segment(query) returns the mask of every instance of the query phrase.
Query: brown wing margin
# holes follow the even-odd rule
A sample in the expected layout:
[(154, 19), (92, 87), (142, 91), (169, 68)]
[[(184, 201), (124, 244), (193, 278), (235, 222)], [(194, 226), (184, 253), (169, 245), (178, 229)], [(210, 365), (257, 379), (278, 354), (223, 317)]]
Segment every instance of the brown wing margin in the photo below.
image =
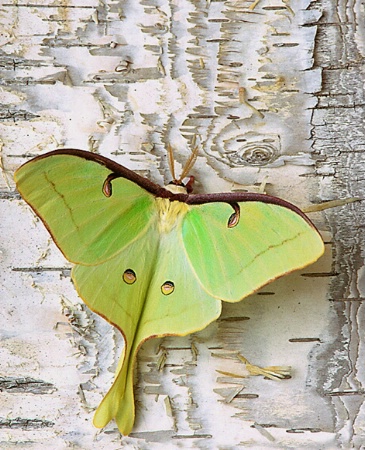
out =
[(118, 177), (125, 178), (137, 184), (155, 196), (166, 198), (169, 198), (174, 195), (162, 187), (139, 175), (133, 171), (101, 155), (87, 151), (74, 149), (61, 149), (59, 150), (55, 150), (39, 156), (27, 162), (26, 164), (52, 156), (63, 155), (69, 155), (78, 157), (87, 160), (93, 161), (105, 167)]
[(279, 198), (265, 194), (257, 193), (222, 193), (200, 194), (174, 194), (164, 188), (141, 176), (135, 172), (117, 163), (110, 159), (98, 154), (87, 151), (74, 149), (62, 149), (55, 150), (39, 156), (24, 164), (27, 164), (33, 161), (43, 159), (55, 155), (71, 155), (98, 163), (110, 170), (117, 177), (125, 178), (135, 183), (157, 197), (168, 198), (172, 201), (177, 201), (184, 202), (190, 205), (196, 205), (215, 202), (223, 202), (231, 204), (254, 201), (272, 204), (284, 207), (290, 209), (299, 215), (315, 229), (315, 227), (308, 217), (297, 207), (289, 202)]
[(193, 205), (216, 202), (223, 202), (231, 204), (242, 202), (259, 202), (277, 205), (287, 208), (298, 214), (300, 216), (317, 231), (318, 231), (309, 218), (296, 206), (280, 198), (260, 193), (244, 192), (246, 193), (223, 193), (201, 194), (190, 194), (187, 199), (183, 200), (188, 204)]

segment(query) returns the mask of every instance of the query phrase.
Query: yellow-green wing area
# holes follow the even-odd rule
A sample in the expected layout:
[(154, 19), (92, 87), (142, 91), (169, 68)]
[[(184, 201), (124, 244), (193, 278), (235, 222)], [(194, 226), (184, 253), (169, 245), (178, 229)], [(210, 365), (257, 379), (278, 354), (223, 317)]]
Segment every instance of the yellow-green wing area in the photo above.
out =
[[(77, 264), (71, 272), (77, 291), (90, 308), (120, 329), (125, 339), (125, 348), (118, 367), (114, 383), (95, 413), (94, 423), (98, 427), (104, 427), (114, 417), (122, 434), (130, 434), (134, 421), (133, 368), (139, 347), (147, 338), (168, 335), (185, 335), (202, 329), (219, 316), (221, 309), (221, 302), (207, 293), (196, 278), (183, 248), (181, 225), (174, 227), (172, 219), (168, 232), (161, 233), (158, 223), (159, 215), (155, 197), (137, 184), (124, 177), (114, 178), (113, 163), (100, 157), (93, 159), (84, 152), (60, 151), (30, 161), (17, 170), (15, 178), (19, 192), (42, 220), (66, 258)], [(111, 177), (112, 195), (107, 197), (103, 191), (104, 183)], [(129, 171), (119, 166), (115, 169), (119, 175)]]
[(229, 228), (228, 221), (233, 212), (232, 206), (227, 203), (208, 203), (192, 207), (184, 219), (182, 229), (184, 246), (197, 278), (209, 294), (224, 301), (235, 302), (240, 300), (276, 278), (314, 262), (323, 254), (324, 246), (322, 239), (314, 226), (293, 210), (279, 205), (254, 201), (238, 202), (240, 210), (240, 217), (237, 225)]
[[(158, 198), (160, 188), (111, 161), (99, 156), (93, 158), (81, 151), (54, 152), (26, 163), (14, 174), (19, 192), (41, 218), (66, 258), (76, 264), (71, 274), (78, 292), (88, 306), (121, 330), (125, 339), (125, 348), (112, 386), (95, 413), (94, 424), (102, 428), (114, 417), (122, 434), (130, 434), (134, 421), (133, 370), (139, 347), (147, 338), (170, 335), (185, 335), (202, 329), (219, 316), (221, 309), (221, 300), (238, 301), (277, 277), (315, 261), (323, 253), (323, 242), (314, 227), (296, 212), (282, 206), (255, 201), (239, 202), (240, 216), (238, 223), (228, 221), (234, 210), (228, 203), (219, 202), (188, 206), (184, 203)], [(112, 186), (112, 196), (102, 191), (106, 181), (108, 189)]]
[(45, 157), (33, 159), (18, 169), (14, 177), (20, 194), (42, 220), (66, 258), (74, 263), (96, 264), (112, 257), (126, 245), (138, 237), (149, 227), (151, 222), (156, 220), (155, 197), (127, 178), (117, 178), (112, 181), (113, 194), (108, 198), (102, 190), (107, 177), (113, 173), (110, 169), (93, 161), (78, 156), (60, 153), (52, 153)]
[[(106, 318), (123, 332), (125, 339), (125, 349), (120, 361), (113, 384), (96, 411), (94, 418), (94, 426), (103, 427), (114, 418), (121, 433), (125, 435), (129, 434), (133, 427), (135, 412), (133, 389), (133, 371), (137, 352), (141, 344), (148, 338), (169, 335), (185, 335), (203, 329), (221, 314), (221, 302), (211, 296), (204, 290), (192, 271), (191, 265), (183, 249), (180, 230), (176, 228), (169, 233), (160, 234), (154, 225), (145, 234), (125, 248), (115, 257), (101, 264), (94, 266), (74, 266), (72, 277), (78, 292), (90, 308)], [(126, 283), (123, 278), (125, 271), (133, 271), (136, 280), (130, 284)]]

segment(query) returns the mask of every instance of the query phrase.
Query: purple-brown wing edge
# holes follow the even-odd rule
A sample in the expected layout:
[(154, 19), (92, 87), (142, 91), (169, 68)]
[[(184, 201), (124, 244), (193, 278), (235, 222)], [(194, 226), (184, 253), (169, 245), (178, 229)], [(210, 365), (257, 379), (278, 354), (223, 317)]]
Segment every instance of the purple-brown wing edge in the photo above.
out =
[(70, 155), (74, 156), (95, 162), (107, 168), (116, 175), (127, 179), (135, 183), (156, 197), (167, 198), (173, 201), (177, 201), (184, 202), (190, 205), (196, 205), (215, 202), (223, 202), (231, 204), (250, 201), (261, 202), (281, 206), (290, 209), (299, 215), (315, 229), (316, 228), (308, 217), (295, 205), (280, 198), (266, 194), (249, 192), (235, 193), (220, 193), (198, 194), (175, 194), (131, 170), (104, 156), (89, 151), (74, 149), (58, 149), (36, 157), (24, 164), (52, 156), (61, 155)]

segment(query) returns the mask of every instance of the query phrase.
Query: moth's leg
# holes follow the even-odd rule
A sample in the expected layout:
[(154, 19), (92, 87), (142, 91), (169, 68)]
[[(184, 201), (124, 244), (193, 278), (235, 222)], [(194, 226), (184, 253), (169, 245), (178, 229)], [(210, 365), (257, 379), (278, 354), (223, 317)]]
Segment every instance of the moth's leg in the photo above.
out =
[(310, 205), (306, 207), (301, 208), (301, 210), (305, 213), (317, 212), (336, 207), (341, 206), (363, 200), (362, 198), (356, 197), (353, 197), (345, 199), (340, 199), (328, 201), (318, 204)]

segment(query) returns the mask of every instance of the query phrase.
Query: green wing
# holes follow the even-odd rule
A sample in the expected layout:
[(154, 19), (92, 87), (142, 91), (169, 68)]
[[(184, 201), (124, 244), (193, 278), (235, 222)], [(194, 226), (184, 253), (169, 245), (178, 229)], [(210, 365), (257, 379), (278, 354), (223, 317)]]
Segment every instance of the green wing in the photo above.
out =
[[(134, 419), (133, 372), (137, 352), (141, 344), (148, 338), (169, 335), (185, 335), (203, 329), (221, 314), (221, 302), (208, 294), (195, 277), (182, 245), (181, 232), (175, 230), (168, 234), (160, 235), (155, 227), (151, 227), (145, 235), (128, 246), (115, 257), (102, 264), (95, 266), (76, 266), (73, 270), (73, 277), (77, 290), (88, 306), (120, 329), (125, 337), (125, 349), (116, 373), (114, 383), (95, 413), (94, 424), (98, 427), (103, 427), (114, 417), (122, 434), (129, 434), (133, 427)], [(135, 282), (129, 285), (123, 281), (123, 273), (127, 270), (134, 270)], [(175, 289), (169, 294), (162, 293), (162, 288), (167, 282), (173, 283)]]
[[(66, 258), (75, 263), (72, 276), (78, 292), (90, 308), (120, 329), (125, 339), (125, 348), (119, 364), (114, 382), (95, 414), (94, 424), (102, 428), (114, 417), (120, 431), (125, 435), (131, 431), (134, 422), (133, 369), (138, 348), (147, 338), (168, 335), (183, 335), (202, 329), (219, 316), (221, 307), (220, 299), (237, 302), (271, 280), (315, 261), (323, 253), (323, 243), (318, 233), (308, 220), (290, 208), (254, 200), (250, 196), (234, 205), (222, 202), (185, 205), (179, 196), (167, 195), (165, 190), (105, 158), (80, 151), (56, 151), (31, 161), (20, 168), (15, 175), (19, 192), (41, 218)], [(230, 221), (233, 206), (241, 210), (239, 221)], [(206, 201), (212, 201), (212, 197), (205, 196)]]
[(133, 369), (139, 347), (147, 338), (168, 335), (185, 335), (204, 328), (221, 314), (221, 302), (207, 293), (196, 278), (184, 250), (180, 226), (174, 227), (170, 233), (161, 233), (158, 228), (159, 215), (154, 196), (130, 180), (122, 177), (112, 180), (113, 193), (108, 198), (101, 189), (108, 177), (115, 171), (96, 161), (88, 160), (83, 152), (66, 154), (61, 150), (32, 160), (20, 168), (15, 175), (18, 191), (41, 218), (66, 258), (75, 263), (72, 274), (77, 291), (90, 308), (120, 329), (125, 339), (125, 346), (113, 385), (95, 413), (94, 424), (98, 427), (104, 427), (114, 417), (122, 434), (130, 434), (134, 420)]
[[(103, 262), (116, 254), (127, 244), (143, 234), (156, 219), (156, 211), (154, 197), (135, 183), (125, 178), (117, 178), (112, 181), (113, 193), (109, 198), (102, 191), (105, 181), (114, 172), (107, 167), (74, 154), (67, 154), (61, 152), (52, 152), (47, 156), (34, 159), (24, 165), (16, 171), (15, 175), (18, 191), (42, 220), (66, 258), (73, 263), (92, 264)], [(81, 155), (88, 153), (80, 151)]]
[(234, 209), (227, 203), (219, 202), (193, 206), (185, 217), (182, 228), (184, 247), (198, 279), (206, 291), (211, 295), (224, 301), (233, 302), (240, 300), (276, 278), (314, 262), (323, 254), (324, 244), (318, 232), (309, 221), (291, 209), (275, 204), (254, 201), (239, 202), (240, 216), (237, 226), (228, 227), (228, 221)]

